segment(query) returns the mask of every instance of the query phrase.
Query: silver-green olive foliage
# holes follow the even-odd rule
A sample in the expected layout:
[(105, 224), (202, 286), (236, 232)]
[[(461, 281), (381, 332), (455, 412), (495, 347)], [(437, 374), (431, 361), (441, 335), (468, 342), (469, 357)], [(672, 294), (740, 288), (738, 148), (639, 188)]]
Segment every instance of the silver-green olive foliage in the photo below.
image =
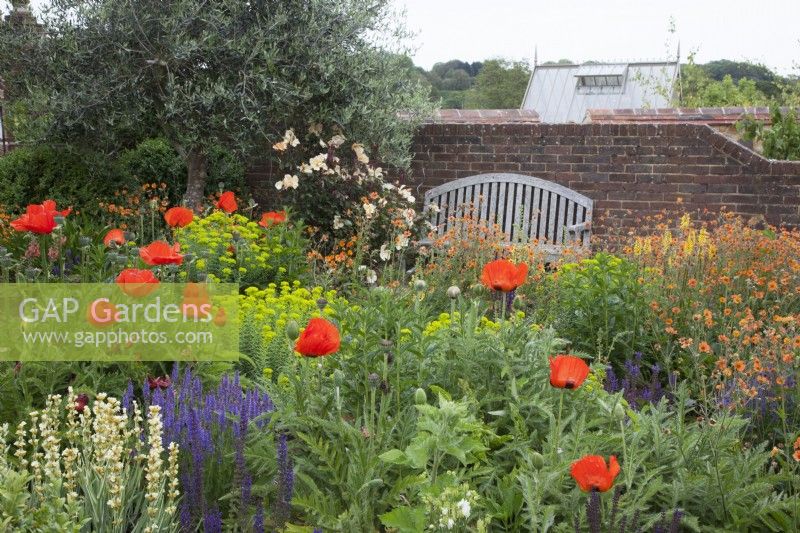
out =
[(48, 0), (35, 14), (39, 25), (0, 24), (0, 75), (11, 98), (28, 101), (31, 116), (43, 123), (41, 140), (52, 142), (86, 142), (110, 152), (148, 135), (166, 136), (185, 160), (189, 169), (187, 198), (191, 204), (200, 199), (206, 174), (208, 150), (213, 146), (223, 146), (244, 156), (267, 155), (272, 142), (288, 127), (301, 129), (314, 122), (340, 126), (348, 137), (373, 144), (374, 155), (389, 163), (403, 164), (416, 122), (427, 110), (425, 90), (409, 76), (405, 45), (408, 36), (386, 0)]

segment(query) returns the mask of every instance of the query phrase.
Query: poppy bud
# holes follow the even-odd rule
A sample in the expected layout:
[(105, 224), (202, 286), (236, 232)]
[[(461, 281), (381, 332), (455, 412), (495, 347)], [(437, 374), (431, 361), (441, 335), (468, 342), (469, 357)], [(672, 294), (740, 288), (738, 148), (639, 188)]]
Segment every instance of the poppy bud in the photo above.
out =
[(534, 451), (531, 455), (531, 461), (533, 465), (536, 469), (540, 469), (543, 467), (544, 463), (544, 459), (541, 453)]
[(460, 287), (456, 286), (452, 286), (447, 289), (447, 295), (450, 299), (454, 299), (458, 298), (461, 293)]
[(299, 337), (300, 333), (300, 329), (298, 324), (295, 320), (291, 320), (287, 322), (285, 328), (286, 334), (289, 339), (293, 341)]
[(415, 280), (415, 281), (413, 286), (415, 291), (420, 292), (424, 292), (427, 288), (427, 284), (424, 280), (420, 279)]
[(427, 396), (425, 390), (422, 388), (417, 388), (414, 395), (414, 400), (416, 405), (422, 405), (427, 404)]
[(615, 418), (621, 421), (625, 420), (626, 416), (626, 414), (625, 409), (621, 403), (617, 403), (613, 409), (613, 413)]
[(370, 386), (370, 387), (375, 388), (377, 387), (380, 381), (380, 376), (377, 376), (379, 375), (375, 373), (371, 373), (368, 375), (368, 379)]
[(336, 369), (333, 374), (333, 376), (334, 382), (336, 386), (340, 386), (344, 383), (345, 379), (344, 373), (340, 370)]

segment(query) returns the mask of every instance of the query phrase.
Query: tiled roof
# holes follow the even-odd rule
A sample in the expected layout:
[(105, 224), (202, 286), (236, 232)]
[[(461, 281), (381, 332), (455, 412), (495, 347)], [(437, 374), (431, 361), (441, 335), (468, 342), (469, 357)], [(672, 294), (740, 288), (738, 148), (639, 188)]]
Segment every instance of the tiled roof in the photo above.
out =
[(439, 123), (452, 124), (456, 123), (477, 124), (540, 123), (538, 112), (531, 110), (509, 109), (482, 109), (478, 110), (470, 109), (466, 110), (462, 109), (440, 109), (436, 113), (428, 122), (433, 123)]
[(591, 109), (587, 111), (586, 122), (597, 123), (699, 123), (718, 126), (733, 125), (745, 116), (750, 116), (762, 121), (769, 122), (770, 116), (769, 108), (763, 107), (705, 107), (703, 108), (670, 108), (648, 109)]

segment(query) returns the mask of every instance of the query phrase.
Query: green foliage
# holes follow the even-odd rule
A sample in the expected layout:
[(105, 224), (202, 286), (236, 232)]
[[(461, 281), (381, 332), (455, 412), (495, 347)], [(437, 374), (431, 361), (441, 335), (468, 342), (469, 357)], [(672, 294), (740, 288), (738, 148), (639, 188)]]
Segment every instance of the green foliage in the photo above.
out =
[(794, 109), (789, 109), (784, 113), (778, 106), (773, 106), (770, 112), (771, 118), (770, 125), (766, 126), (763, 122), (751, 118), (745, 118), (737, 124), (737, 128), (746, 140), (755, 141), (761, 145), (764, 156), (770, 159), (787, 160), (800, 160), (800, 126)]
[(55, 199), (60, 205), (71, 206), (90, 212), (96, 211), (98, 199), (109, 198), (120, 184), (120, 178), (110, 160), (96, 153), (69, 147), (47, 146), (19, 147), (0, 159), (0, 204), (9, 209), (22, 209), (30, 203), (39, 203), (46, 199)]
[(88, 3), (71, 0), (53, 0), (42, 6), (41, 31), (14, 30), (6, 24), (0, 32), (0, 46), (5, 52), (0, 59), (0, 73), (9, 85), (9, 94), (24, 101), (43, 124), (48, 140), (93, 139), (97, 146), (112, 148), (131, 145), (154, 134), (166, 137), (189, 166), (190, 199), (196, 204), (202, 193), (210, 155), (216, 145), (247, 155), (284, 131), (286, 124), (302, 124), (312, 120), (337, 124), (353, 136), (375, 139), (381, 159), (401, 166), (408, 161), (407, 150), (420, 115), (429, 111), (423, 86), (407, 78), (402, 64), (406, 31), (395, 22), (389, 0), (349, 0), (335, 4), (325, 0), (250, 3), (231, 0), (216, 2), (212, 10), (201, 0), (167, 2), (143, 0), (121, 4), (112, 0)]
[[(483, 451), (488, 450), (481, 442), (487, 435), (487, 431), (476, 419), (468, 403), (453, 401), (440, 394), (438, 401), (438, 407), (425, 404), (415, 406), (419, 414), (417, 421), (417, 431), (404, 451), (393, 449), (381, 455), (381, 459), (390, 463), (428, 471), (434, 483), (441, 468), (455, 467), (459, 464), (464, 467), (480, 461)], [(447, 458), (456, 459), (458, 463), (446, 464)]]
[(488, 60), (484, 64), (473, 85), (466, 94), (465, 107), (475, 109), (516, 109), (521, 106), (525, 91), (529, 81), (531, 73), (529, 65), (524, 62), (515, 62), (503, 60)]
[(563, 336), (572, 342), (576, 349), (603, 358), (610, 357), (614, 363), (620, 364), (634, 352), (645, 347), (644, 331), (647, 325), (648, 311), (645, 287), (639, 280), (639, 267), (630, 261), (601, 251), (589, 259), (563, 265), (554, 278), (558, 299), (556, 327)]
[(469, 63), (458, 60), (453, 60), (445, 62), (437, 63), (427, 72), (423, 71), (425, 77), (431, 88), (430, 95), (432, 100), (440, 102), (441, 107), (447, 109), (460, 109), (464, 107), (464, 102), (467, 91), (474, 83), (483, 66), (480, 62)]
[(765, 106), (770, 102), (769, 97), (759, 90), (755, 81), (745, 78), (741, 78), (735, 82), (731, 75), (726, 75), (720, 80), (713, 79), (704, 71), (702, 67), (691, 63), (682, 66), (681, 75), (681, 94), (680, 105), (686, 107), (722, 107), (745, 106)]
[[(124, 182), (134, 187), (147, 183), (166, 183), (168, 196), (172, 204), (177, 204), (186, 188), (187, 167), (185, 163), (176, 150), (164, 138), (156, 138), (143, 141), (133, 148), (122, 153), (118, 161), (121, 173), (125, 176)], [(204, 192), (206, 196), (220, 190), (231, 190), (239, 194), (245, 192), (245, 167), (235, 155), (221, 147), (215, 146), (210, 149), (208, 177)]]
[(783, 78), (762, 65), (746, 62), (737, 62), (725, 60), (714, 61), (704, 64), (696, 64), (693, 53), (688, 56), (688, 62), (681, 66), (680, 97), (676, 104), (685, 107), (725, 107), (742, 106), (797, 105), (800, 86), (796, 77)]

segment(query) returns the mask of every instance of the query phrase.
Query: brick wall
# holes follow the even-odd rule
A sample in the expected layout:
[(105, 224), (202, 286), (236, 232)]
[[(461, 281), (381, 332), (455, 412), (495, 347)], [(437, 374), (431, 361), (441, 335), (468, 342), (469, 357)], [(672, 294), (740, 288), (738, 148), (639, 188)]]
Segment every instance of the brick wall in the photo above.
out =
[(784, 162), (767, 160), (704, 124), (433, 124), (421, 127), (414, 142), (412, 171), (406, 181), (422, 195), (424, 190), (454, 179), (489, 172), (510, 172), (535, 176), (561, 184), (591, 197), (595, 202), (595, 221), (606, 220), (595, 227), (600, 235), (612, 225), (633, 226), (637, 216), (678, 209), (719, 211), (723, 208), (745, 216), (762, 215), (772, 224), (800, 227), (800, 162)]

